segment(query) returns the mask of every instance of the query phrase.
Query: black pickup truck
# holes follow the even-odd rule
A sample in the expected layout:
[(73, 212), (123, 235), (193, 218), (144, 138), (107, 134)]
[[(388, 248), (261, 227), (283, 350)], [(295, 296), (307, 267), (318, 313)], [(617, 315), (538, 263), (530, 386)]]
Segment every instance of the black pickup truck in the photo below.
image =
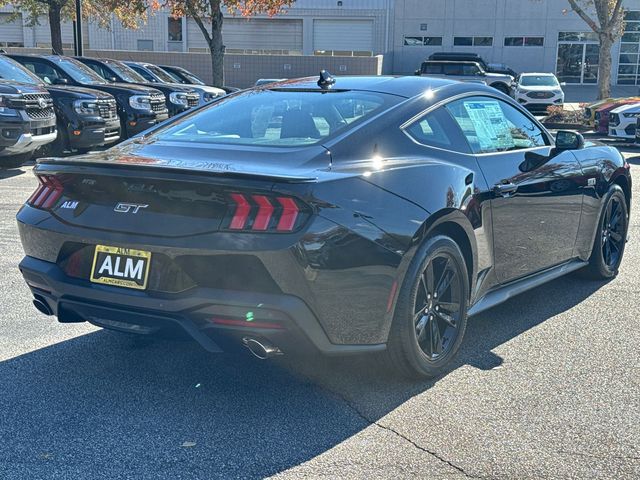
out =
[(109, 145), (119, 140), (120, 136), (120, 121), (117, 113), (116, 102), (113, 96), (107, 93), (96, 90), (79, 87), (59, 86), (47, 85), (37, 76), (15, 61), (0, 54), (0, 78), (9, 81), (20, 82), (45, 88), (52, 97), (57, 120), (57, 128), (58, 134), (56, 140), (50, 144), (46, 148), (48, 154), (61, 155), (68, 150), (83, 152), (99, 146)]
[(68, 85), (76, 87), (86, 87), (111, 94), (115, 98), (117, 105), (117, 111), (121, 124), (121, 138), (129, 138), (167, 119), (168, 113), (164, 94), (157, 89), (130, 84), (110, 83), (85, 65), (70, 57), (53, 55), (7, 54), (12, 58), (26, 67), (48, 84), (63, 85)]
[(193, 89), (182, 85), (173, 85), (157, 83), (152, 85), (136, 72), (126, 65), (116, 60), (106, 59), (98, 59), (83, 57), (73, 57), (77, 60), (81, 62), (93, 70), (99, 75), (109, 81), (130, 84), (136, 84), (153, 88), (161, 91), (165, 96), (170, 117), (183, 112), (200, 104), (200, 94)]
[(14, 168), (19, 166), (31, 157), (34, 151), (39, 147), (54, 141), (56, 137), (56, 118), (51, 97), (47, 91), (40, 86), (2, 80), (0, 78), (0, 168)]

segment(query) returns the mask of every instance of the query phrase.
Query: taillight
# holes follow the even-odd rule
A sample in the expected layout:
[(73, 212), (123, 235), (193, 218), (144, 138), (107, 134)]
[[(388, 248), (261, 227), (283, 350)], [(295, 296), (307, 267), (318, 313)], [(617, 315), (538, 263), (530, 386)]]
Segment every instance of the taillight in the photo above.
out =
[(304, 220), (304, 207), (294, 198), (282, 196), (270, 196), (257, 194), (231, 193), (230, 198), (231, 210), (225, 225), (228, 230), (280, 232), (284, 233), (291, 232), (299, 228)]
[(29, 205), (37, 208), (46, 209), (52, 208), (63, 193), (64, 189), (62, 184), (59, 179), (52, 175), (38, 175), (37, 178), (40, 184), (36, 190), (27, 201)]

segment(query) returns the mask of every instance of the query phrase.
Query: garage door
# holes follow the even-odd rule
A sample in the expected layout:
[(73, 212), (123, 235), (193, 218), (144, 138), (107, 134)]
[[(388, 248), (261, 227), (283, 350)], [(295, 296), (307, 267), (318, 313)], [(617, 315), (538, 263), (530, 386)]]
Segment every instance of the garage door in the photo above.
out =
[(5, 46), (24, 46), (23, 28), (22, 21), (20, 17), (8, 23), (11, 14), (5, 13), (0, 13), (0, 30), (2, 33), (0, 36), (0, 45)]
[(227, 50), (231, 53), (235, 50), (254, 50), (258, 51), (273, 50), (282, 50), (302, 52), (302, 20), (278, 19), (259, 19), (225, 18), (223, 25), (223, 40)]
[(313, 41), (315, 52), (326, 51), (367, 52), (373, 52), (373, 20), (314, 20)]

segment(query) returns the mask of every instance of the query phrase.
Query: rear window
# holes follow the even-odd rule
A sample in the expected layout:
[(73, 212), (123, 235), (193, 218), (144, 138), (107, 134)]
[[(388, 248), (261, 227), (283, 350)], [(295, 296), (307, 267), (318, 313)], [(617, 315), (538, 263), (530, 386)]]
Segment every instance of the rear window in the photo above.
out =
[(298, 146), (314, 144), (351, 126), (399, 102), (403, 98), (378, 93), (351, 91), (335, 91), (331, 92), (313, 91), (253, 90), (240, 95), (221, 100), (207, 108), (186, 116), (177, 123), (158, 132), (154, 138), (176, 142), (188, 142), (247, 145)]

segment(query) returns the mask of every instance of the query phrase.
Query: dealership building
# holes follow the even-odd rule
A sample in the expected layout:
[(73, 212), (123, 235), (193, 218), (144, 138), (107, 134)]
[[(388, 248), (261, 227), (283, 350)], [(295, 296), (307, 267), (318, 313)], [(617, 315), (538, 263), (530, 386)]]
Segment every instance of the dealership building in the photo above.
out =
[[(232, 54), (338, 56), (383, 56), (383, 73), (411, 74), (430, 53), (441, 51), (477, 52), (488, 62), (507, 64), (517, 71), (543, 71), (556, 73), (561, 80), (571, 84), (596, 84), (599, 52), (597, 37), (571, 9), (565, 0), (298, 0), (286, 13), (273, 18), (261, 17), (248, 19), (230, 16), (225, 17), (223, 35), (226, 51)], [(207, 52), (207, 45), (195, 22), (187, 18), (173, 18), (164, 10), (150, 17), (147, 23), (136, 30), (126, 30), (114, 17), (108, 30), (86, 21), (84, 32), (85, 47), (94, 50), (113, 50), (173, 52)], [(640, 0), (625, 0), (625, 33), (613, 48), (613, 83), (623, 85), (640, 85), (639, 57), (640, 53)], [(50, 47), (49, 28), (45, 18), (41, 18), (38, 25), (30, 26), (26, 15), (16, 17), (9, 6), (0, 9), (0, 47)], [(65, 49), (72, 50), (73, 38), (71, 23), (63, 25), (63, 41)]]

